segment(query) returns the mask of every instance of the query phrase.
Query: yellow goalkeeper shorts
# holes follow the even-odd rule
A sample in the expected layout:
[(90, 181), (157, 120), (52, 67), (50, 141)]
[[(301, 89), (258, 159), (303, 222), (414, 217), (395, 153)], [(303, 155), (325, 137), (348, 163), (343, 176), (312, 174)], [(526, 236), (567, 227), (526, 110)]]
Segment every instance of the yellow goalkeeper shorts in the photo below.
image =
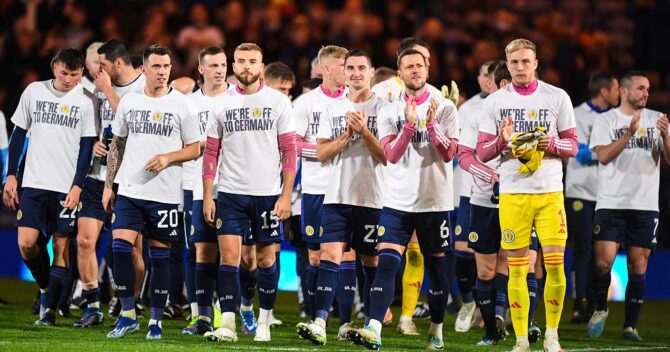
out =
[(539, 194), (500, 194), (499, 203), (499, 215), (502, 234), (501, 247), (507, 250), (520, 249), (531, 245), (531, 232), (534, 225), (540, 244), (546, 246), (551, 245), (564, 246), (567, 238), (567, 228), (565, 220), (564, 200), (562, 192)]

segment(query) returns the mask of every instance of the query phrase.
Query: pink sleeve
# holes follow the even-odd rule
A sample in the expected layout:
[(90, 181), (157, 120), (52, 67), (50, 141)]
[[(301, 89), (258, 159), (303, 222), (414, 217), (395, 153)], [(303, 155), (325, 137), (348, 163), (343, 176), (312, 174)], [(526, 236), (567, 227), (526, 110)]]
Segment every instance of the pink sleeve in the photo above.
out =
[(296, 161), (297, 157), (296, 142), (297, 140), (295, 132), (288, 132), (278, 136), (278, 141), (281, 153), (282, 166), (283, 166), (282, 170), (285, 172), (289, 172), (296, 173)]
[(576, 157), (578, 150), (578, 140), (575, 128), (571, 128), (566, 130), (559, 132), (559, 139), (552, 138), (548, 147), (547, 152), (560, 157)]
[(307, 143), (304, 142), (304, 138), (296, 134), (297, 155), (303, 157), (316, 159), (317, 157), (317, 151), (316, 153), (317, 148), (315, 144), (311, 144)]
[(441, 158), (444, 162), (448, 162), (452, 160), (456, 152), (458, 140), (454, 138), (450, 138), (435, 121), (436, 120), (432, 120), (427, 126), (428, 133), (433, 144), (436, 148)]
[(502, 154), (502, 152), (506, 146), (506, 144), (502, 142), (501, 137), (484, 132), (479, 132), (478, 137), (476, 154), (481, 162), (487, 162)]
[(458, 155), (459, 166), (464, 170), (470, 173), (474, 176), (486, 182), (490, 182), (495, 172), (490, 168), (479, 161), (475, 156), (475, 150), (471, 148), (460, 145), (459, 144), (457, 156)]
[(207, 137), (207, 140), (204, 152), (203, 153), (203, 169), (202, 171), (203, 179), (209, 179), (214, 180), (216, 176), (217, 165), (218, 165), (219, 152), (221, 145), (221, 139), (219, 138)]
[(405, 123), (401, 132), (397, 135), (389, 135), (383, 138), (380, 143), (388, 161), (394, 164), (399, 161), (407, 149), (411, 141), (413, 135), (416, 129), (416, 126)]

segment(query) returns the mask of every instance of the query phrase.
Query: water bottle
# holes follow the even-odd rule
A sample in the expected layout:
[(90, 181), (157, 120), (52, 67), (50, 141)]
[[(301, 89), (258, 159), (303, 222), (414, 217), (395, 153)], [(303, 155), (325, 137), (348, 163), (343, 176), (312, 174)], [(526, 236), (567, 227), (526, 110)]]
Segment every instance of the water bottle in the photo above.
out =
[[(105, 146), (106, 150), (109, 151), (109, 149), (113, 136), (112, 129), (111, 125), (109, 125), (103, 129), (102, 142)], [(107, 166), (107, 157), (101, 157), (100, 164), (104, 166)]]

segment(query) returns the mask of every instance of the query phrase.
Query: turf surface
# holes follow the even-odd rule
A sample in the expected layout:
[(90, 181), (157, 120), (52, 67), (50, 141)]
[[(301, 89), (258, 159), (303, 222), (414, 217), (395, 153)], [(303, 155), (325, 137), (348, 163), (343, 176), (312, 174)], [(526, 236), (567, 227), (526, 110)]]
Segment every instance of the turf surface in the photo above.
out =
[[(58, 317), (55, 327), (40, 327), (32, 325), (37, 316), (30, 315), (30, 306), (36, 290), (34, 283), (2, 279), (0, 283), (0, 296), (11, 304), (0, 307), (0, 351), (149, 351), (243, 350), (248, 351), (307, 351), (314, 350), (337, 351), (365, 350), (348, 342), (336, 342), (336, 320), (328, 330), (328, 344), (322, 347), (314, 346), (309, 342), (297, 339), (294, 325), (300, 321), (295, 294), (290, 292), (280, 292), (274, 315), (285, 323), (272, 331), (272, 343), (253, 343), (252, 337), (243, 335), (238, 325), (239, 342), (232, 344), (225, 344), (206, 341), (201, 337), (182, 335), (179, 330), (187, 324), (182, 320), (164, 320), (164, 338), (160, 341), (145, 341), (147, 319), (142, 319), (140, 332), (126, 338), (115, 340), (106, 339), (105, 335), (110, 329), (114, 319), (106, 316), (104, 326), (87, 329), (76, 329), (70, 326), (77, 319)], [(644, 303), (639, 330), (645, 341), (641, 343), (632, 343), (619, 339), (623, 318), (623, 303), (610, 304), (610, 314), (604, 334), (598, 339), (589, 339), (585, 333), (585, 325), (573, 325), (569, 323), (569, 314), (564, 314), (559, 332), (563, 348), (567, 351), (670, 351), (670, 302), (649, 301)], [(484, 334), (482, 330), (474, 329), (467, 333), (453, 333), (454, 313), (446, 316), (444, 332), (446, 351), (510, 351), (513, 345), (513, 338), (509, 338), (497, 347), (480, 347), (474, 346)], [(429, 320), (416, 320), (417, 325), (423, 336), (409, 337), (397, 335), (394, 331), (395, 325), (385, 328), (382, 335), (383, 351), (423, 350)], [(543, 307), (539, 306), (537, 320), (542, 327)], [(542, 351), (540, 343), (531, 346), (534, 351)], [(399, 313), (394, 306), (395, 324)], [(569, 301), (566, 306), (571, 308), (573, 302)], [(73, 315), (78, 315), (80, 311), (73, 311)]]

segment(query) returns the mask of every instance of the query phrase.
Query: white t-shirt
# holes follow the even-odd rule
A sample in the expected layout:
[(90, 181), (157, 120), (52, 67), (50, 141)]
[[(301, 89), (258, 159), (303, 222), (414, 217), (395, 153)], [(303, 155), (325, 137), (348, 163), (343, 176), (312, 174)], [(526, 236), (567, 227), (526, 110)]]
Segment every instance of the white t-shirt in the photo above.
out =
[[(567, 198), (576, 198), (591, 201), (596, 201), (597, 190), (598, 186), (598, 166), (595, 162), (591, 165), (583, 165), (574, 158), (570, 158), (566, 169), (565, 194)], [(578, 141), (579, 144), (589, 144), (591, 134), (595, 119), (599, 118), (600, 113), (594, 110), (585, 102), (574, 108)]]
[[(479, 124), (480, 131), (493, 135), (497, 135), (502, 118), (512, 115), (513, 120), (513, 134), (527, 132), (538, 126), (545, 126), (547, 135), (558, 139), (558, 132), (567, 130), (575, 127), (575, 119), (572, 104), (569, 97), (565, 91), (542, 81), (538, 81), (538, 86), (533, 93), (525, 96), (517, 93), (511, 84), (489, 95), (484, 101), (482, 119)], [(540, 194), (544, 193), (559, 192), (563, 191), (562, 174), (562, 160), (558, 157), (545, 152), (540, 168), (529, 174), (521, 174), (518, 170), (521, 163), (511, 152), (511, 140), (503, 152), (499, 169), (500, 183), (500, 193), (510, 194), (521, 193)]]
[(81, 80), (80, 82), (84, 89), (90, 93), (94, 93), (96, 89), (96, 87), (93, 81), (86, 76), (84, 75)]
[[(363, 139), (357, 134), (353, 134), (348, 143), (330, 162), (331, 166), (327, 190), (325, 194), (324, 204), (343, 204), (381, 209), (383, 198), (383, 185), (382, 164), (372, 156)], [(317, 139), (333, 140), (347, 131), (347, 120), (346, 113), (352, 111), (365, 112), (368, 117), (367, 129), (378, 138), (378, 131), (377, 120), (381, 109), (385, 104), (382, 99), (373, 94), (371, 98), (364, 102), (354, 103), (347, 98), (330, 104), (326, 107), (318, 134)]]
[[(6, 117), (2, 111), (0, 111), (0, 149), (7, 149), (8, 147), (8, 136), (6, 126)], [(3, 164), (7, 162), (3, 161)]]
[[(295, 118), (296, 133), (298, 137), (303, 137), (304, 142), (310, 144), (316, 144), (316, 139), (323, 114), (326, 106), (335, 101), (345, 99), (346, 91), (340, 96), (334, 98), (327, 95), (322, 91), (321, 87), (318, 87), (297, 98), (293, 103)], [(328, 177), (330, 170), (330, 163), (320, 163), (314, 154), (314, 157), (302, 157), (301, 181), (303, 194), (324, 195), (328, 187)]]
[[(659, 131), (656, 127), (656, 122), (661, 116), (660, 112), (647, 109), (643, 109), (638, 129), (634, 137), (630, 139), (621, 153), (607, 165), (600, 164), (598, 171), (598, 187), (596, 209), (623, 209), (655, 211), (659, 211), (659, 194), (660, 160), (653, 158), (652, 149), (663, 150)], [(619, 139), (628, 130), (632, 116), (626, 116), (618, 108), (602, 113), (595, 121), (590, 142), (590, 148), (595, 151), (595, 147), (608, 145)]]
[[(103, 141), (104, 129), (112, 126), (115, 115), (107, 98), (102, 92), (96, 89), (94, 92), (97, 100), (96, 104), (97, 120), (99, 124), (98, 133), (99, 140)], [(138, 76), (126, 85), (120, 86), (113, 83), (112, 86), (115, 92), (120, 98), (130, 92), (136, 92), (142, 94), (146, 83), (146, 78), (143, 74), (139, 74)], [(91, 166), (89, 170), (88, 177), (105, 182), (107, 173), (106, 166), (100, 165), (100, 158), (94, 157)]]
[[(430, 98), (416, 107), (417, 119), (417, 127), (407, 150), (402, 158), (395, 164), (388, 162), (385, 182), (387, 186), (383, 206), (402, 211), (418, 213), (424, 212), (448, 211), (453, 210), (453, 170), (451, 162), (445, 163), (430, 139), (426, 125), (426, 115), (430, 103)], [(379, 117), (379, 132), (380, 140), (389, 135), (398, 135), (402, 129), (405, 122), (404, 110), (406, 104), (404, 98), (385, 105)], [(458, 138), (458, 111), (453, 103), (439, 95), (431, 94), (431, 98), (436, 97), (440, 102), (436, 116), (436, 121), (450, 138)]]
[(117, 108), (117, 113), (112, 125), (114, 135), (128, 138), (123, 159), (115, 181), (119, 183), (119, 194), (132, 198), (170, 204), (180, 204), (182, 199), (181, 182), (182, 164), (172, 164), (157, 174), (145, 170), (146, 163), (156, 155), (177, 151), (187, 145), (201, 141), (195, 105), (188, 98), (178, 91), (170, 88), (168, 94), (157, 98), (148, 96), (143, 92), (130, 92), (122, 97)]
[(255, 93), (247, 95), (239, 92), (237, 88), (226, 91), (222, 98), (223, 103), (218, 105), (207, 133), (207, 137), (220, 138), (222, 143), (219, 170), (218, 192), (256, 196), (269, 196), (281, 194), (281, 181), (282, 163), (278, 140), (278, 136), (295, 131), (292, 108), (289, 98), (274, 89), (263, 86)]
[[(198, 116), (199, 130), (201, 134), (202, 142), (206, 141), (207, 132), (209, 125), (212, 121), (211, 117), (215, 112), (218, 106), (224, 103), (224, 96), (225, 92), (213, 97), (207, 96), (202, 88), (188, 95), (193, 102), (197, 110)], [(202, 178), (203, 156), (198, 157), (200, 158), (183, 163), (182, 176), (182, 189), (187, 190), (192, 190), (193, 194), (193, 200), (203, 200), (203, 183)], [(229, 85), (228, 90), (234, 86)], [(214, 193), (217, 187), (213, 187)], [(214, 180), (214, 184), (216, 185), (217, 180)]]
[(96, 137), (94, 117), (94, 110), (92, 97), (84, 93), (83, 86), (78, 85), (68, 92), (57, 91), (53, 86), (54, 80), (32, 82), (22, 93), (17, 109), (11, 119), (16, 126), (29, 131), (30, 141), (27, 152), (23, 183), (23, 187), (35, 188), (63, 193), (68, 193), (72, 185), (76, 169), (81, 137)]
[[(481, 118), (473, 112), (480, 111), (479, 108), (483, 101), (482, 93), (480, 93), (475, 95), (462, 104), (458, 109), (459, 123), (459, 129), (462, 137), (464, 128), (469, 121)], [(461, 168), (458, 166), (454, 173), (455, 179), (455, 184), (457, 184), (459, 189), (459, 195), (462, 197), (470, 197), (472, 192), (473, 180), (471, 175), (467, 172), (463, 172)]]
[[(384, 100), (388, 102), (392, 102), (398, 100), (404, 92), (404, 85), (400, 78), (395, 76), (383, 81), (378, 83), (372, 87), (372, 91), (378, 96)], [(426, 85), (427, 90), (433, 95), (438, 96), (436, 95), (443, 96), (440, 90), (428, 83)]]
[[(493, 194), (493, 185), (489, 182), (484, 181), (479, 178), (474, 176), (476, 166), (472, 166), (470, 171), (467, 175), (471, 180), (471, 186), (470, 203), (479, 206), (493, 208), (497, 208), (498, 204), (492, 203), (490, 199)], [(462, 128), (460, 132), (459, 146), (467, 147), (476, 150), (479, 130), (479, 122), (482, 118), (482, 104), (472, 110), (472, 118), (468, 118), (465, 125)], [(496, 171), (500, 164), (500, 158), (499, 156), (483, 164)], [(475, 159), (477, 157), (475, 152)]]

